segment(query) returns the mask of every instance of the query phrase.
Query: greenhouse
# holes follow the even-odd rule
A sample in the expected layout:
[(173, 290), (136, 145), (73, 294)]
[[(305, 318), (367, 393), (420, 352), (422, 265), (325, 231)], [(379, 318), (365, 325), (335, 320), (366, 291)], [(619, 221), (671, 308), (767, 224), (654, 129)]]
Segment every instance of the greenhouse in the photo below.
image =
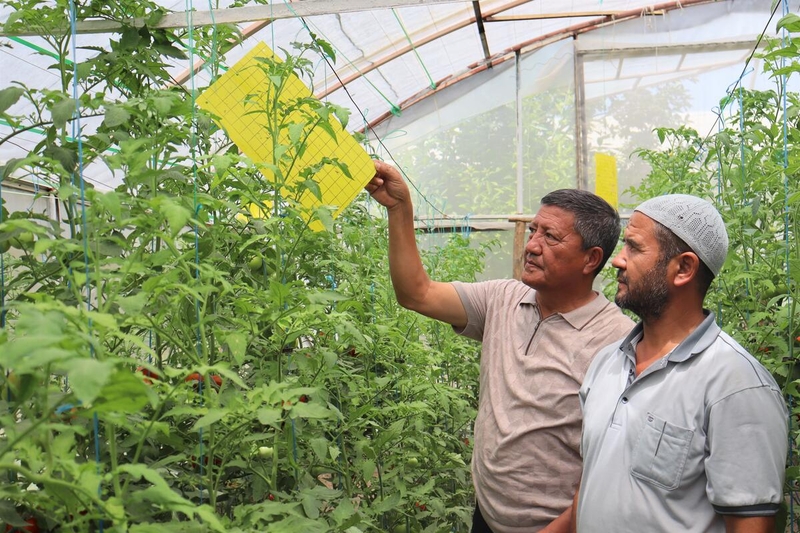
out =
[[(0, 9), (0, 532), (439, 532), (630, 531), (721, 531), (747, 516), (766, 531), (800, 532), (800, 463), (795, 356), (800, 345), (798, 217), (800, 153), (799, 6), (784, 0), (674, 0), (654, 4), (637, 0), (324, 0), (146, 1), (3, 0)], [(643, 411), (642, 441), (655, 438), (653, 472), (634, 466), (593, 479), (592, 435), (590, 382), (601, 386), (600, 354), (641, 319), (645, 333), (634, 339), (629, 391), (650, 376), (638, 364), (663, 317), (653, 298), (637, 306), (633, 292), (660, 289), (652, 280), (666, 272), (675, 278), (661, 304), (685, 321), (704, 314), (659, 357), (679, 369), (685, 342), (717, 329), (777, 399), (775, 411), (753, 399), (736, 405), (713, 384), (686, 392), (712, 422), (677, 422), (655, 407)], [(680, 233), (684, 217), (659, 219), (663, 195), (689, 195), (706, 201), (686, 216), (720, 214), (728, 242), (720, 258), (708, 253), (725, 239)], [(623, 236), (591, 244), (570, 201), (590, 201), (593, 220), (607, 207)], [(650, 223), (659, 250), (664, 227), (678, 242), (674, 271), (635, 255)], [(628, 505), (617, 476), (651, 497), (642, 523), (630, 505), (619, 528), (590, 513)], [(598, 307), (589, 318), (576, 318), (584, 307), (547, 305), (589, 294)], [(681, 511), (695, 510), (686, 527), (646, 525)], [(488, 353), (517, 351), (528, 358), (518, 367), (493, 362)], [(608, 486), (607, 503), (572, 498), (583, 475), (582, 495)], [(704, 299), (680, 298), (710, 269)], [(697, 481), (706, 480), (699, 503), (679, 499)], [(501, 309), (514, 298), (537, 322)], [(729, 502), (723, 487), (740, 481), (748, 484)], [(732, 460), (716, 447), (723, 440), (743, 454)], [(765, 430), (771, 412), (782, 414), (780, 431)], [(613, 456), (637, 461), (640, 448)], [(610, 317), (603, 331), (592, 330), (601, 315)], [(621, 405), (643, 409), (629, 393)], [(572, 357), (561, 369), (554, 351)]]

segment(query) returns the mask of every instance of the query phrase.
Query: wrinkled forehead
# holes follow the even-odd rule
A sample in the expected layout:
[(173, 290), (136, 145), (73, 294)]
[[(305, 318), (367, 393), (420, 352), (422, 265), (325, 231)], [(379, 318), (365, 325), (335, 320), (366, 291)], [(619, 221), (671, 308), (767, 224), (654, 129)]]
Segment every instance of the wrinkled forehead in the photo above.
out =
[(574, 227), (575, 217), (573, 213), (565, 209), (550, 205), (542, 205), (532, 220), (530, 226), (558, 228), (567, 231), (573, 231)]
[(644, 214), (635, 211), (630, 217), (629, 220), (622, 233), (623, 240), (630, 240), (642, 242), (652, 239), (656, 239), (656, 222)]

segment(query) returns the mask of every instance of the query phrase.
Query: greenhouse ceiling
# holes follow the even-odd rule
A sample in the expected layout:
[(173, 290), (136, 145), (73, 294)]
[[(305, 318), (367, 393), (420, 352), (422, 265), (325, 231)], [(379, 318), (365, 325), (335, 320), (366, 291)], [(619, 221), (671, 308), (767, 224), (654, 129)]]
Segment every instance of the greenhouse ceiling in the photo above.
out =
[[(643, 0), (477, 0), (306, 0), (265, 3), (177, 1), (158, 0), (154, 4), (130, 3), (127, 24), (142, 25), (147, 18), (154, 27), (168, 28), (187, 49), (193, 32), (218, 33), (229, 41), (224, 54), (217, 57), (187, 54), (190, 59), (165, 57), (174, 83), (202, 89), (212, 81), (212, 71), (223, 71), (245, 55), (257, 41), (276, 49), (291, 49), (291, 42), (311, 42), (313, 35), (331, 44), (336, 60), (320, 60), (316, 66), (312, 90), (316, 96), (344, 106), (353, 112), (349, 129), (361, 129), (401, 115), (414, 104), (528, 52), (624, 22), (636, 21), (669, 35), (671, 21), (681, 21), (681, 33), (695, 40), (682, 46), (700, 46), (716, 39), (717, 49), (738, 48), (739, 54), (721, 60), (741, 62), (763, 28), (754, 26), (747, 37), (727, 40), (695, 29), (713, 27), (715, 14), (702, 6), (752, 9), (764, 14), (766, 2), (751, 0), (688, 0), (654, 3)], [(42, 2), (4, 2), (0, 8), (0, 70), (4, 73), (1, 89), (17, 82), (31, 87), (59, 89), (59, 76), (53, 64), (58, 54), (42, 35), (44, 25), (51, 34), (75, 32), (76, 37), (70, 60), (85, 61), (118, 35), (123, 26), (116, 20), (78, 18), (72, 31), (66, 1)], [(0, 161), (18, 156), (17, 151), (32, 149), (39, 140), (34, 129), (0, 146)], [(41, 26), (18, 17), (18, 6), (48, 11)], [(621, 44), (629, 50), (659, 48), (670, 54), (670, 42), (640, 43)], [(624, 72), (622, 60), (617, 65), (617, 80), (642, 76), (640, 64), (635, 73)], [(154, 24), (150, 13), (160, 7), (166, 13)], [(0, 123), (0, 139), (10, 131), (7, 123)]]

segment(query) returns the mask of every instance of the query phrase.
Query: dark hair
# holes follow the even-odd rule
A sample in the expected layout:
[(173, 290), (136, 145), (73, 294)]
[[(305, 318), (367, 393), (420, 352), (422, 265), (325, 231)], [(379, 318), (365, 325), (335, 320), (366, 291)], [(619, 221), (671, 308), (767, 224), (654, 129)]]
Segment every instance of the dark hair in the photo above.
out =
[[(665, 266), (673, 257), (686, 252), (691, 252), (697, 254), (685, 242), (665, 226), (654, 220), (654, 235), (659, 246), (660, 250), (659, 263)], [(700, 296), (704, 298), (714, 278), (714, 275), (708, 266), (701, 259), (697, 277)]]
[(594, 247), (600, 247), (603, 252), (603, 259), (594, 273), (599, 273), (613, 253), (621, 233), (620, 218), (616, 210), (602, 198), (588, 191), (576, 189), (560, 189), (549, 193), (542, 198), (540, 204), (557, 207), (572, 213), (575, 219), (574, 230), (581, 236), (584, 251)]

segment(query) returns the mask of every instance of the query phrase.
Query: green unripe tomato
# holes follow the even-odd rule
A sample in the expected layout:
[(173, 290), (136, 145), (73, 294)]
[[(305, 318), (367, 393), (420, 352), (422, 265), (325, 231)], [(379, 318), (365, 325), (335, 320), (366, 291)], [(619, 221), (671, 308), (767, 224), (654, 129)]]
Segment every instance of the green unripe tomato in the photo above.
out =
[(411, 457), (407, 459), (406, 464), (408, 467), (412, 467), (413, 468), (418, 466), (419, 462), (417, 458), (415, 457)]
[(266, 446), (262, 446), (258, 448), (258, 455), (261, 457), (268, 458), (273, 456), (274, 452), (273, 447)]
[(250, 259), (248, 263), (248, 267), (252, 270), (256, 271), (261, 269), (263, 265), (263, 258), (259, 255), (257, 255)]
[(18, 234), (14, 240), (15, 247), (26, 248), (33, 244), (35, 240), (35, 237), (33, 233), (28, 231), (24, 231)]
[(11, 240), (11, 245), (15, 248), (19, 248), (20, 250), (24, 250), (31, 247), (31, 246), (36, 239), (36, 236), (32, 232), (28, 231), (24, 231), (18, 235)]

